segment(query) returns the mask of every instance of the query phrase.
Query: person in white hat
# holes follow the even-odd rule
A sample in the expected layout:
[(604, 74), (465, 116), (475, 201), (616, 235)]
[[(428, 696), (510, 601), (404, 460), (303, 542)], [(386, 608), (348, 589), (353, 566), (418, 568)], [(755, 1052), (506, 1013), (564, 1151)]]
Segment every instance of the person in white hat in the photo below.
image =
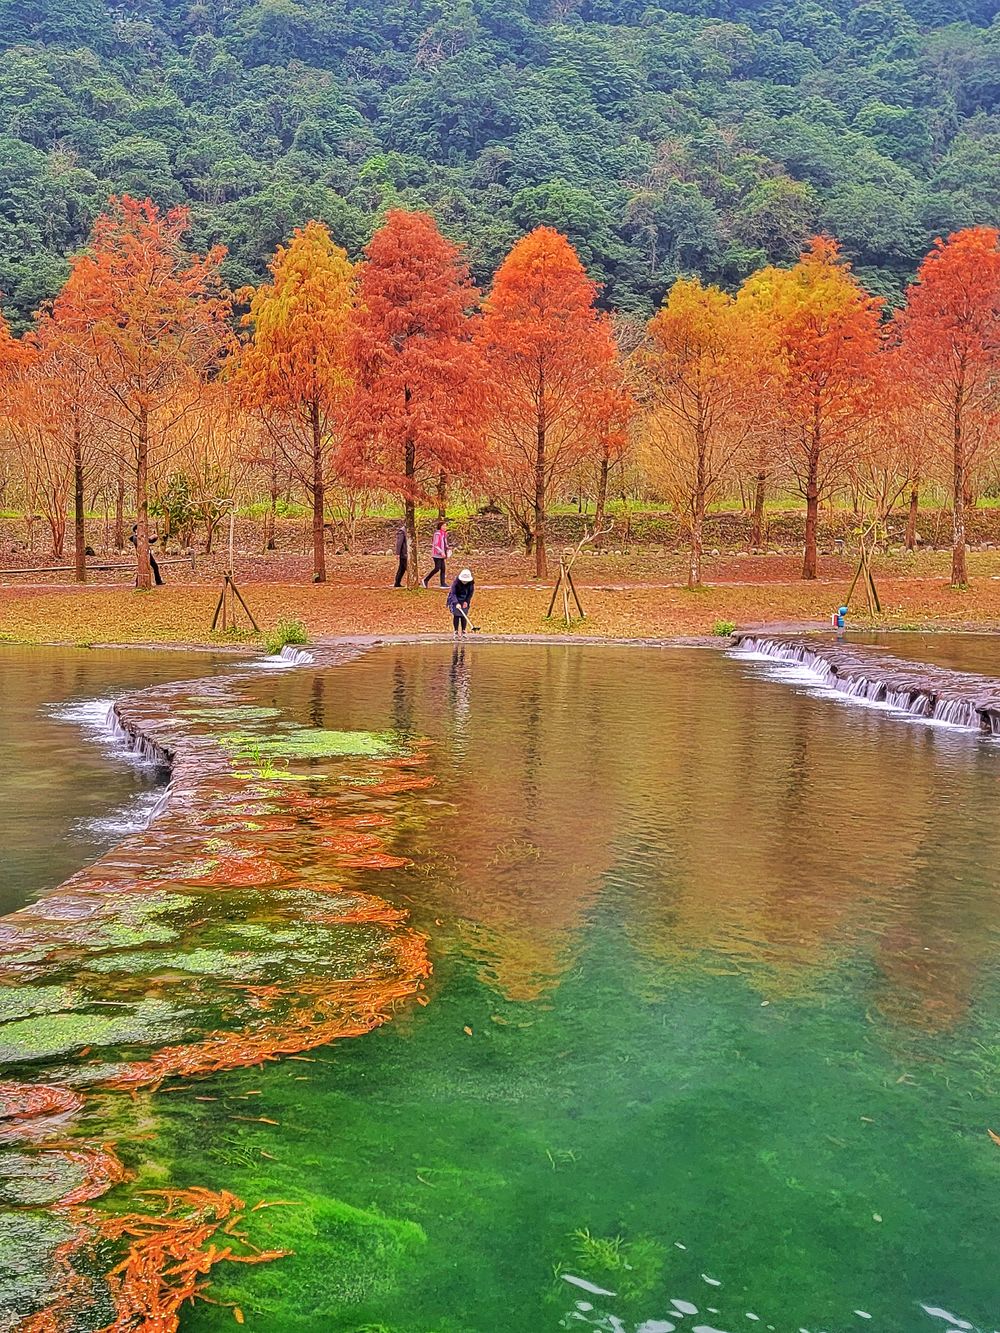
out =
[(455, 637), (464, 636), (469, 624), (469, 610), (474, 593), (474, 577), (469, 569), (463, 568), (452, 584), (447, 597), (447, 607), (453, 618)]

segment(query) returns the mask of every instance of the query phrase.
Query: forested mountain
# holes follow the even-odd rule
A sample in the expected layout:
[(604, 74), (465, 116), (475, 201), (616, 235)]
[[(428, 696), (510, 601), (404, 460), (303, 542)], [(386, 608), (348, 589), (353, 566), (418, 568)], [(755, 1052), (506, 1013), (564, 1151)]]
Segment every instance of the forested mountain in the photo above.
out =
[(634, 0), (122, 0), (0, 0), (0, 284), (8, 311), (20, 324), (65, 277), (65, 255), (80, 245), (110, 191), (191, 205), (195, 243), (228, 245), (227, 276), (233, 284), (259, 280), (274, 246), (311, 215), (324, 220), (353, 254), (364, 244), (386, 205), (428, 208), (449, 235), (468, 244), (477, 278), (484, 282), (519, 234), (543, 221), (566, 231), (613, 306), (648, 311), (679, 272), (734, 284), (760, 263), (794, 258), (804, 237), (819, 228), (837, 235), (870, 289), (895, 300), (935, 234), (1000, 217), (1000, 23), (997, 0), (687, 0), (658, 4)]

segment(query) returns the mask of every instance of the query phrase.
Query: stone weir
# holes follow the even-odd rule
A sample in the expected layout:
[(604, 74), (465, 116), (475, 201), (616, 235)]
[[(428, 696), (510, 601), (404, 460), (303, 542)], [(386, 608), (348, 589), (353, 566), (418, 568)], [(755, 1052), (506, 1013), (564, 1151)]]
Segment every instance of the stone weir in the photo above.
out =
[(990, 735), (1000, 735), (1000, 679), (897, 658), (882, 650), (819, 637), (797, 636), (768, 636), (744, 632), (733, 637), (736, 654), (756, 654), (782, 663), (797, 664), (816, 675), (820, 684), (860, 701), (883, 705), (926, 721), (934, 721)]

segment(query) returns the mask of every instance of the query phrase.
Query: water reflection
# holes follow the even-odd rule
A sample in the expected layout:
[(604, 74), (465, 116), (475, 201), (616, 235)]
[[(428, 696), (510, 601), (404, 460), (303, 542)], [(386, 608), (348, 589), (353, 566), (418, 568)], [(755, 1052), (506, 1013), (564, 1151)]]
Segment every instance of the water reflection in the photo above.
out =
[(426, 911), (458, 920), (484, 974), (509, 998), (539, 997), (577, 964), (594, 921), (615, 915), (650, 986), (669, 986), (677, 968), (706, 966), (712, 955), (771, 997), (813, 994), (844, 961), (865, 957), (875, 970), (869, 1000), (898, 1021), (931, 1031), (952, 1025), (965, 1013), (995, 955), (1000, 923), (1000, 830), (983, 801), (1000, 779), (1000, 756), (968, 738), (932, 733), (864, 710), (832, 709), (706, 653), (662, 652), (655, 657), (621, 649), (499, 649), (483, 643), (453, 651), (383, 648), (377, 669), (364, 661), (343, 669), (343, 685), (317, 713), (314, 685), (285, 678), (281, 694), (305, 692), (314, 725), (358, 725), (381, 712), (376, 677), (392, 676), (392, 726), (439, 737), (437, 799), (455, 803), (457, 832), (432, 852), (438, 872), (426, 884)]

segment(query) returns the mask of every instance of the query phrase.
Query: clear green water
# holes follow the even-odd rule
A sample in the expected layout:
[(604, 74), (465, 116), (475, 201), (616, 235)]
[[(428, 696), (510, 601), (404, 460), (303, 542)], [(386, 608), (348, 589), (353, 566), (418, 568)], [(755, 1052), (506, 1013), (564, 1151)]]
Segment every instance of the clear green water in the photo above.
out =
[[(206, 675), (228, 660), (203, 653), (77, 650), (0, 646), (0, 810), (2, 814), (2, 855), (0, 859), (0, 913), (17, 909), (94, 859), (132, 829), (139, 827), (162, 788), (165, 775), (147, 766), (122, 762), (122, 756), (98, 733), (106, 703), (122, 690)], [(81, 727), (89, 740), (81, 741)]]
[[(296, 1059), (208, 1079), (173, 1095), (144, 1093), (137, 1106), (143, 1137), (124, 1123), (120, 1151), (141, 1170), (137, 1185), (202, 1185), (287, 1204), (251, 1215), (255, 1241), (295, 1251), (273, 1265), (213, 1270), (212, 1297), (240, 1304), (248, 1328), (289, 1333), (533, 1333), (589, 1327), (615, 1333), (723, 1330), (991, 1330), (1000, 1327), (1000, 1149), (985, 1132), (1000, 1129), (1000, 825), (996, 810), (1000, 749), (959, 734), (907, 725), (872, 710), (833, 707), (712, 652), (469, 645), (461, 657), (439, 646), (383, 648), (343, 667), (261, 677), (246, 687), (254, 702), (311, 727), (427, 735), (437, 786), (408, 794), (392, 845), (414, 859), (409, 869), (347, 872), (345, 880), (407, 908), (427, 935), (435, 967), (423, 1005), (405, 1005), (385, 1028)], [(183, 1330), (233, 1329), (232, 1308), (201, 1304), (183, 1315)], [(305, 826), (285, 852), (307, 872), (315, 852)], [(124, 1099), (107, 1097), (105, 1132), (113, 1128)]]

